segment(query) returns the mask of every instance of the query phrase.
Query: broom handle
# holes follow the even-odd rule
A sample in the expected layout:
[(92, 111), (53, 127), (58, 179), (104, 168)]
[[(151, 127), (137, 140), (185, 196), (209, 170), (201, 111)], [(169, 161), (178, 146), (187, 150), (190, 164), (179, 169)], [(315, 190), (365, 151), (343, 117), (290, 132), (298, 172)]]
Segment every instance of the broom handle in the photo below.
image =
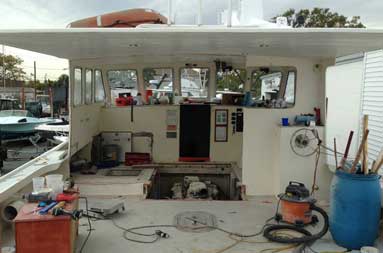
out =
[[(362, 167), (362, 171), (363, 171), (365, 175), (367, 175), (369, 170), (368, 167), (368, 141), (366, 141), (363, 147), (363, 152)], [(368, 115), (364, 115), (363, 120), (363, 132), (365, 132), (368, 128), (368, 121), (369, 117)]]
[(336, 169), (338, 169), (338, 164), (337, 149), (336, 142), (336, 138), (334, 138), (334, 148), (335, 162)]
[(372, 170), (373, 173), (377, 173), (380, 168), (383, 164), (383, 148), (380, 152), (380, 153), (377, 159), (373, 165)]
[(344, 155), (341, 161), (339, 168), (342, 169), (343, 169), (345, 163), (347, 159), (348, 155), (352, 140), (354, 132), (352, 131), (350, 131), (349, 137), (347, 143)]
[(363, 136), (362, 141), (357, 152), (356, 156), (351, 168), (350, 173), (354, 173), (356, 169), (357, 164), (358, 164), (361, 157), (362, 152), (365, 145), (366, 140), (367, 142), (368, 133), (369, 135), (369, 131), (368, 129), (364, 132)]

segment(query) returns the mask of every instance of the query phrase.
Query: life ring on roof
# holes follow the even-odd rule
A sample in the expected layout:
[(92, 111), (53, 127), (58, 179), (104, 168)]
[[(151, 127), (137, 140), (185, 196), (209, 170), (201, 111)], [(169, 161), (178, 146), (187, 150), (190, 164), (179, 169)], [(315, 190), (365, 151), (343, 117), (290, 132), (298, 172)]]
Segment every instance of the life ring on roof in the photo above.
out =
[(73, 22), (68, 25), (69, 28), (102, 28), (125, 27), (129, 27), (133, 28), (141, 24), (166, 24), (168, 19), (156, 11), (149, 9), (129, 9), (131, 10), (120, 11), (87, 18), (79, 20)]

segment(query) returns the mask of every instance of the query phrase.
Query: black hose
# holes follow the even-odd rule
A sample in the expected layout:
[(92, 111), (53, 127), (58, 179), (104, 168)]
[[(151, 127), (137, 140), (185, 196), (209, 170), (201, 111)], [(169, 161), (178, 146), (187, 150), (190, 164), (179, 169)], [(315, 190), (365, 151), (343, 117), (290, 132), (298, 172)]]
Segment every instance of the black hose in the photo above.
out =
[[(322, 208), (318, 207), (313, 204), (310, 209), (316, 211), (322, 215), (324, 219), (324, 225), (322, 229), (319, 233), (313, 235), (307, 230), (303, 228), (292, 225), (282, 224), (284, 225), (271, 225), (267, 227), (264, 231), (264, 237), (271, 241), (280, 243), (295, 244), (307, 243), (312, 242), (319, 239), (324, 236), (327, 232), (329, 228), (329, 219), (327, 214)], [(295, 231), (304, 235), (305, 236), (299, 237), (289, 238), (285, 236), (279, 236), (273, 232), (278, 230), (291, 230)]]

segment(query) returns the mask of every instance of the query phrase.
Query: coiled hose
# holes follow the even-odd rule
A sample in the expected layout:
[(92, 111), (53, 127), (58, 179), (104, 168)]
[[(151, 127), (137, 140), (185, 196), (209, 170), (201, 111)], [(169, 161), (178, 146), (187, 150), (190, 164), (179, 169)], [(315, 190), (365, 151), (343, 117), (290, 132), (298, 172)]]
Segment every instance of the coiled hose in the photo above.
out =
[[(311, 210), (316, 211), (322, 215), (324, 219), (324, 225), (322, 229), (319, 233), (313, 235), (313, 234), (304, 228), (286, 224), (271, 225), (264, 229), (264, 237), (271, 241), (280, 243), (297, 244), (307, 243), (312, 242), (319, 239), (324, 236), (327, 232), (329, 228), (329, 219), (327, 213), (321, 208), (314, 205), (311, 205)], [(274, 232), (278, 230), (292, 230), (305, 235), (301, 237), (297, 237), (289, 238), (285, 236), (280, 236)]]

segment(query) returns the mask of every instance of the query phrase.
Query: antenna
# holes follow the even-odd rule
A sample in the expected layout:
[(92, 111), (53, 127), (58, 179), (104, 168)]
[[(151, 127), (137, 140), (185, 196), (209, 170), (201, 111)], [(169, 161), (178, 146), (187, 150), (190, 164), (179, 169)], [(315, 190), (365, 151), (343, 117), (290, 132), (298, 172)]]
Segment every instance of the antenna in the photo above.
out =
[(199, 0), (198, 5), (199, 3), (198, 14), (198, 19), (197, 23), (199, 27), (200, 26), (202, 25), (202, 0)]
[(3, 74), (3, 78), (4, 94), (6, 91), (5, 92), (6, 85), (6, 81), (5, 77), (6, 73), (5, 66), (5, 45), (2, 45), (2, 66), (3, 64), (2, 70)]
[(167, 24), (170, 25), (172, 24), (172, 0), (168, 0), (168, 17)]
[(232, 4), (232, 0), (228, 0), (228, 6), (227, 21), (227, 26), (230, 27), (232, 26), (232, 6), (233, 8)]

